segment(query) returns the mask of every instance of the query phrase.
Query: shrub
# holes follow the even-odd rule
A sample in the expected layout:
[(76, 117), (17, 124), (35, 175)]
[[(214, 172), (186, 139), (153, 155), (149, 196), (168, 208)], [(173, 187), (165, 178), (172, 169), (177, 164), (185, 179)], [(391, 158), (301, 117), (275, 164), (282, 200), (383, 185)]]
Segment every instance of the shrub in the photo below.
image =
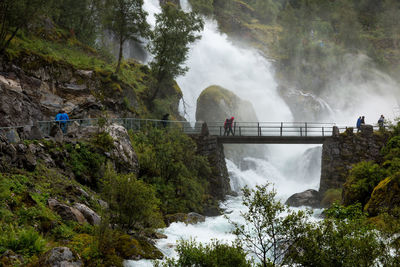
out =
[(364, 206), (368, 201), (374, 188), (381, 180), (385, 178), (386, 172), (379, 165), (372, 162), (361, 162), (354, 165), (348, 177), (346, 182), (343, 187), (343, 204), (348, 205), (353, 204), (359, 202)]
[(40, 253), (44, 250), (46, 242), (40, 235), (39, 233), (32, 228), (20, 229), (16, 229), (10, 226), (3, 226), (1, 230), (0, 241), (0, 253), (1, 253), (8, 249), (20, 254), (32, 256), (32, 255)]
[(160, 201), (156, 197), (154, 188), (140, 180), (137, 180), (134, 174), (117, 174), (111, 165), (108, 163), (106, 172), (102, 180), (102, 194), (109, 204), (109, 210), (112, 215), (111, 217), (114, 223), (116, 223), (122, 228), (128, 230), (134, 228), (157, 228), (163, 226), (162, 218), (159, 209)]
[(101, 132), (93, 137), (92, 141), (94, 145), (100, 148), (105, 151), (109, 151), (114, 148), (114, 141), (112, 137), (106, 132)]
[(340, 188), (336, 188), (338, 189), (330, 189), (326, 191), (321, 201), (321, 205), (324, 207), (330, 207), (333, 203), (337, 202), (341, 202), (342, 196), (342, 189)]
[(168, 259), (164, 264), (156, 263), (156, 266), (166, 266), (171, 267), (178, 266), (211, 266), (226, 267), (239, 266), (241, 267), (252, 266), (251, 261), (247, 260), (246, 257), (247, 253), (237, 244), (233, 245), (223, 244), (215, 240), (210, 244), (204, 245), (198, 244), (194, 241), (185, 241), (181, 240), (176, 249), (178, 256), (178, 260)]
[(139, 159), (140, 167), (139, 177), (156, 188), (158, 198), (161, 200), (161, 208), (164, 213), (168, 213), (187, 212), (192, 211), (201, 212), (206, 203), (208, 191), (208, 184), (207, 180), (211, 175), (211, 169), (206, 158), (196, 154), (196, 145), (192, 139), (178, 130), (171, 129), (163, 130), (151, 128), (145, 131), (135, 134), (131, 134), (131, 140)]

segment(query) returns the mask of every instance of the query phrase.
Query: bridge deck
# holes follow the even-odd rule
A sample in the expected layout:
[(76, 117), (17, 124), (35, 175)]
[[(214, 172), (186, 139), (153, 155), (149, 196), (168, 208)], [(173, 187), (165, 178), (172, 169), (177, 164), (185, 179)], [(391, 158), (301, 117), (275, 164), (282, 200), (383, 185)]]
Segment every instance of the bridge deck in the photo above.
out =
[(219, 143), (226, 144), (322, 144), (331, 137), (315, 136), (257, 136), (218, 136), (217, 138)]

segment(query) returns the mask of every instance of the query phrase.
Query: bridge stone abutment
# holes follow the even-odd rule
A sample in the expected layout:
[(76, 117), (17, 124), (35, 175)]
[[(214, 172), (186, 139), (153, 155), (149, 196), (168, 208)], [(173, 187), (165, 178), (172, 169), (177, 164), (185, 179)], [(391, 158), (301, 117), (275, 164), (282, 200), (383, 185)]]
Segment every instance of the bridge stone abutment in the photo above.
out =
[(319, 193), (322, 198), (325, 192), (329, 189), (341, 188), (346, 181), (346, 179), (352, 167), (352, 165), (361, 161), (372, 161), (379, 162), (383, 160), (380, 154), (381, 149), (387, 141), (387, 135), (380, 132), (374, 132), (372, 125), (366, 125), (361, 128), (361, 133), (353, 133), (353, 129), (349, 128), (342, 134), (337, 133), (327, 140), (323, 143), (321, 167), (321, 173)]

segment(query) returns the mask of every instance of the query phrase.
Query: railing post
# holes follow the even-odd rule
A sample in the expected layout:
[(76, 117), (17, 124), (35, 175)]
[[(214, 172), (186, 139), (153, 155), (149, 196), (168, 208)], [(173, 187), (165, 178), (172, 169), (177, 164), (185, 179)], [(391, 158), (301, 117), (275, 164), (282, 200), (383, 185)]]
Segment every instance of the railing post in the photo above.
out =
[(222, 136), (222, 126), (218, 127), (220, 128), (220, 136)]
[(305, 124), (305, 136), (307, 136), (307, 121)]
[(260, 135), (260, 130), (259, 121), (257, 124), (257, 133), (259, 137)]
[(241, 126), (239, 126), (239, 136), (241, 136)]
[(300, 127), (300, 136), (302, 136), (302, 127)]
[(236, 121), (234, 124), (234, 129), (233, 134), (235, 137), (236, 129)]
[(282, 136), (283, 132), (283, 122), (281, 122), (280, 131), (280, 136)]
[(324, 138), (324, 127), (322, 127), (322, 135)]

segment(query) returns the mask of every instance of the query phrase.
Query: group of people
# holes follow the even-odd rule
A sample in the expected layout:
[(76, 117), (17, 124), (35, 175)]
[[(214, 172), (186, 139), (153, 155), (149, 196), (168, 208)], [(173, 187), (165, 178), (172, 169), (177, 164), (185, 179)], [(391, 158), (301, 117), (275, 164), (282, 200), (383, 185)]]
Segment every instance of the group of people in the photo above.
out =
[(225, 122), (224, 123), (224, 136), (229, 136), (230, 132), (234, 137), (234, 133), (232, 129), (234, 117), (230, 117), (232, 118), (226, 118)]
[[(359, 132), (361, 128), (362, 125), (365, 125), (365, 116), (360, 116), (357, 121), (356, 126), (357, 128), (357, 132)], [(384, 129), (385, 118), (382, 114), (378, 120), (378, 125), (380, 129)]]

